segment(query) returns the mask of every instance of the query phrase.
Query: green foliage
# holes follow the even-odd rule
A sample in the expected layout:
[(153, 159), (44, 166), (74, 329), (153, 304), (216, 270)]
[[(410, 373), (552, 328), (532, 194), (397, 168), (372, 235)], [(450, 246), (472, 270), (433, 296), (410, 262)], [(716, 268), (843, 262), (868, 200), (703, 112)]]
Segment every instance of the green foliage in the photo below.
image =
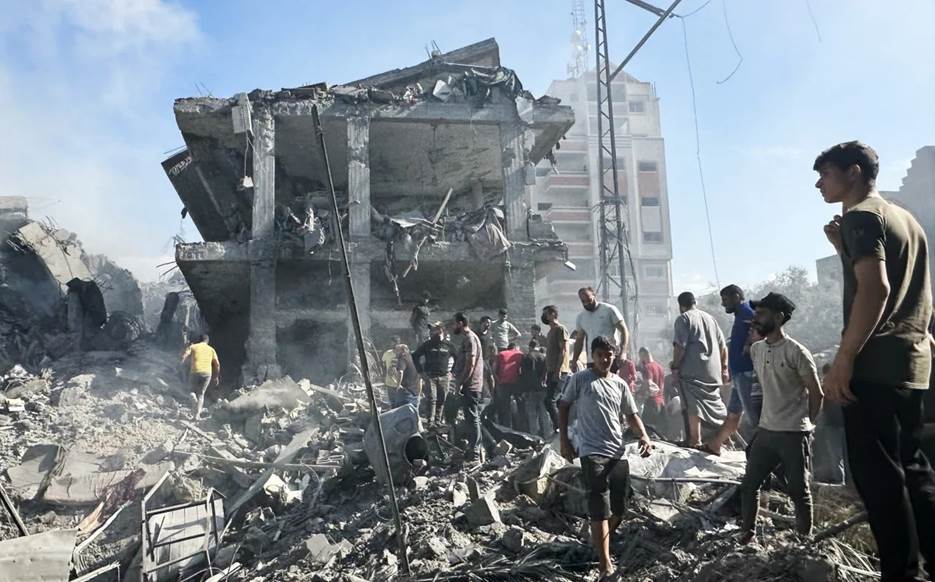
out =
[[(786, 326), (787, 333), (798, 341), (804, 344), (813, 354), (833, 348), (839, 343), (843, 325), (841, 288), (835, 284), (821, 284), (809, 282), (807, 269), (796, 266), (790, 266), (768, 281), (756, 285), (751, 289), (745, 289), (746, 299), (758, 299), (770, 292), (780, 293), (790, 298), (797, 307), (790, 322)], [(717, 292), (699, 299), (699, 307), (714, 316), (727, 335), (733, 322), (733, 316), (726, 314), (720, 304), (720, 297)]]

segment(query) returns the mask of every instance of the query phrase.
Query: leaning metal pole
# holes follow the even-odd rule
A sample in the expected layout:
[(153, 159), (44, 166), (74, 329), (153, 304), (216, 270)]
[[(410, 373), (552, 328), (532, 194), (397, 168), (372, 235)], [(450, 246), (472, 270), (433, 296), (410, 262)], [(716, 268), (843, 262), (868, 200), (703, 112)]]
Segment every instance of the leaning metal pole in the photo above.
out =
[(332, 213), (335, 218), (336, 238), (341, 252), (349, 303), (349, 310), (356, 338), (362, 373), (382, 455), (382, 459), (387, 480), (397, 533), (399, 558), (402, 565), (402, 572), (406, 577), (411, 573), (407, 552), (407, 543), (403, 527), (385, 443), (381, 421), (369, 372), (369, 366), (362, 333), (348, 258), (332, 175), (322, 127), (317, 106), (312, 107), (314, 129), (319, 142), (328, 183)]

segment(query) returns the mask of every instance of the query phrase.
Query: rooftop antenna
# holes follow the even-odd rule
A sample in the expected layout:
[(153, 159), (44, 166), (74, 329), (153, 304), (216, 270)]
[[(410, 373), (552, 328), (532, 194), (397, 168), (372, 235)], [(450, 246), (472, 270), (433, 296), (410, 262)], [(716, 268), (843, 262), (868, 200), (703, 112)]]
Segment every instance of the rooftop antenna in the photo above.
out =
[(434, 40), (431, 43), (432, 47), (430, 55), (433, 58), (441, 56), (442, 52), (440, 48)]
[(571, 51), (569, 61), (567, 67), (567, 73), (570, 78), (577, 78), (586, 72), (590, 49), (587, 31), (587, 24), (584, 0), (572, 0), (572, 9), (571, 13), (573, 30), (571, 37)]

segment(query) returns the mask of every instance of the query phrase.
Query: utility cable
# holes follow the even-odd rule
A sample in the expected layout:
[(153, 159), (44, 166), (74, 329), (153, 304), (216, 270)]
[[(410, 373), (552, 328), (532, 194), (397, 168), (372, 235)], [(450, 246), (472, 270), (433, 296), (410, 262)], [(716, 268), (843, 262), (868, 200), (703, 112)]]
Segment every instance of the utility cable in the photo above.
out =
[(705, 8), (710, 4), (712, 0), (707, 0), (697, 8), (690, 12), (686, 14), (682, 15), (676, 14), (676, 16), (683, 19), (692, 16), (701, 11)]
[(807, 11), (811, 21), (814, 27), (819, 43), (823, 42), (822, 36), (816, 19), (812, 8), (810, 0), (805, 0)]
[(718, 270), (713, 231), (711, 224), (710, 212), (703, 172), (701, 153), (700, 133), (698, 120), (696, 98), (689, 48), (686, 23), (683, 17), (680, 20), (682, 26), (684, 50), (685, 54), (690, 88), (696, 147), (696, 158), (701, 189), (704, 205), (712, 263), (717, 287), (721, 288)]
[(715, 83), (722, 84), (730, 80), (739, 69), (744, 61), (744, 58), (735, 41), (730, 24), (726, 4), (726, 0), (721, 0), (722, 10), (725, 24), (730, 42), (738, 58), (739, 59), (731, 72), (723, 79)]

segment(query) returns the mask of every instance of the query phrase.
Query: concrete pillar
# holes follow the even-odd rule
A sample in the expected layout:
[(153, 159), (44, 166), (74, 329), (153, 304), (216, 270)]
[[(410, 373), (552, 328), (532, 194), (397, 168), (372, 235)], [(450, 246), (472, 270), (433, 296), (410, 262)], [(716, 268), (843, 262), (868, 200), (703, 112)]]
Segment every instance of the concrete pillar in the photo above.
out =
[(500, 126), (500, 135), (502, 159), (502, 172), (507, 234), (510, 239), (523, 241), (526, 237), (526, 227), (527, 213), (530, 202), (527, 198), (527, 194), (525, 182), (525, 166), (524, 135), (523, 128), (517, 123)]
[[(370, 339), (371, 319), (371, 293), (370, 262), (352, 262), (350, 267), (352, 283), (354, 288), (355, 296), (362, 334), (365, 339)], [(348, 328), (348, 349), (349, 359), (354, 362), (358, 362), (356, 337), (348, 308), (347, 324)]]
[(504, 266), (505, 272), (505, 306), (509, 311), (512, 322), (521, 330), (528, 341), (528, 331), (530, 326), (537, 321), (536, 292), (535, 266), (533, 262), (518, 261)]
[(253, 123), (253, 170), (254, 192), (250, 249), (250, 307), (249, 334), (246, 346), (246, 360), (242, 371), (244, 383), (261, 383), (267, 379), (281, 377), (281, 370), (277, 363), (276, 323), (276, 257), (273, 240), (275, 209), (275, 122), (269, 108), (260, 106), (254, 110)]
[(359, 115), (355, 115), (347, 117), (348, 165), (349, 234), (350, 238), (359, 240), (369, 238), (371, 230), (371, 200), (369, 154), (369, 139), (370, 119), (367, 113)]
[(282, 372), (277, 362), (276, 313), (276, 260), (270, 244), (264, 241), (250, 241), (252, 254), (258, 255), (251, 259), (250, 292), (250, 304), (249, 335), (246, 347), (246, 360), (243, 370), (244, 384), (261, 383), (267, 379), (280, 377)]
[(274, 231), (275, 201), (275, 120), (268, 107), (257, 107), (254, 112), (253, 123), (253, 172), (254, 192), (252, 218), (252, 239), (262, 239), (272, 236)]

